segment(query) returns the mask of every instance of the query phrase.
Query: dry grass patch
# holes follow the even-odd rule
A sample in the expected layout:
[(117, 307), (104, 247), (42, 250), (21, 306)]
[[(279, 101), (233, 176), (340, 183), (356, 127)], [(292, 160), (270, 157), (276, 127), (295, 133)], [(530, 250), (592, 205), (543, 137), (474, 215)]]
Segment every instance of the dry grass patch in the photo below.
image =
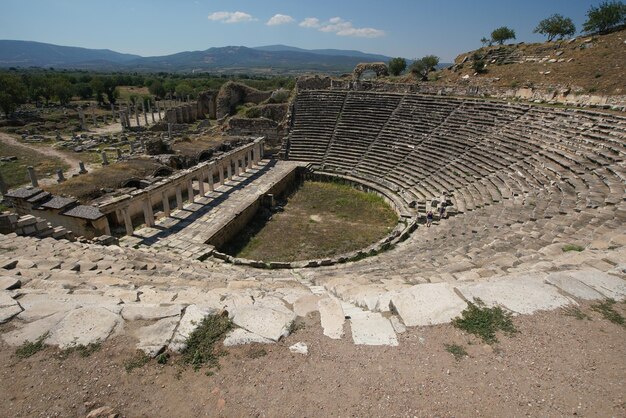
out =
[(65, 170), (69, 168), (61, 159), (49, 156), (24, 147), (16, 146), (0, 142), (0, 156), (4, 157), (13, 156), (17, 157), (17, 161), (3, 162), (0, 163), (0, 172), (7, 186), (11, 188), (30, 183), (29, 177), (27, 171), (27, 166), (33, 166), (37, 174), (40, 178), (47, 177), (55, 173), (57, 168), (61, 168)]
[(61, 184), (46, 186), (46, 190), (54, 194), (63, 195), (71, 195), (85, 203), (102, 196), (104, 193), (102, 189), (112, 189), (119, 188), (122, 183), (127, 180), (133, 178), (144, 178), (152, 174), (161, 165), (150, 160), (135, 159), (118, 163), (114, 163), (83, 175), (71, 178)]

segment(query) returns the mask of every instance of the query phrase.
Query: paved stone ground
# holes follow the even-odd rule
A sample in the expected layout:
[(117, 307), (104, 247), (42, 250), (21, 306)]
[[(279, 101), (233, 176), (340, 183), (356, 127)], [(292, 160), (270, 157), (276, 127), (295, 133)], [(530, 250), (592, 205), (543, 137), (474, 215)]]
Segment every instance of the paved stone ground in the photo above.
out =
[(264, 160), (258, 165), (237, 176), (233, 176), (232, 180), (226, 179), (224, 186), (217, 184), (213, 192), (208, 192), (208, 183), (205, 187), (206, 192), (204, 196), (196, 195), (194, 203), (188, 203), (180, 210), (173, 211), (170, 217), (163, 217), (157, 221), (155, 227), (145, 227), (136, 231), (133, 236), (122, 238), (121, 246), (147, 246), (160, 251), (168, 251), (177, 253), (186, 258), (198, 258), (207, 253), (210, 249), (205, 243), (210, 241), (212, 237), (261, 196), (267, 193), (271, 187), (304, 163), (285, 161), (271, 161)]
[[(356, 344), (394, 346), (398, 344), (397, 334), (409, 327), (449, 322), (474, 298), (478, 297), (489, 305), (500, 305), (515, 313), (525, 314), (577, 304), (579, 300), (595, 300), (609, 297), (621, 300), (626, 298), (626, 235), (620, 231), (605, 235), (610, 248), (600, 249), (588, 248), (580, 253), (553, 252), (554, 244), (540, 249), (537, 253), (542, 255), (533, 266), (490, 277), (447, 282), (411, 284), (391, 276), (373, 283), (349, 272), (361, 266), (358, 262), (346, 265), (326, 276), (319, 270), (259, 270), (218, 263), (187, 260), (181, 264), (179, 257), (165, 252), (156, 257), (151, 253), (130, 248), (106, 247), (46, 239), (40, 240), (9, 235), (0, 236), (0, 322), (10, 322), (1, 337), (6, 343), (17, 346), (45, 335), (46, 343), (66, 347), (102, 341), (131, 329), (137, 348), (153, 356), (165, 349), (180, 351), (196, 325), (204, 316), (226, 309), (237, 327), (226, 339), (228, 346), (253, 342), (272, 343), (288, 335), (291, 324), (297, 317), (319, 310), (324, 338), (350, 339)], [(125, 327), (126, 322), (147, 321), (140, 327)]]

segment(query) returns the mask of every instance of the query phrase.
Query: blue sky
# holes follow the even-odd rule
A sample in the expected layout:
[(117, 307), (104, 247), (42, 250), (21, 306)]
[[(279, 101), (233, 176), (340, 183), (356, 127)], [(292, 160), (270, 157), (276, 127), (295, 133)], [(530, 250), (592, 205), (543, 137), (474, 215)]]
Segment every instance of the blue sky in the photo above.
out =
[(308, 49), (319, 48), (357, 49), (362, 51), (411, 58), (432, 54), (440, 56), (443, 62), (450, 62), (457, 54), (479, 47), (481, 37), (486, 36), (496, 27), (506, 25), (516, 30), (518, 41), (531, 42), (544, 38), (531, 32), (540, 20), (554, 13), (560, 13), (573, 19), (579, 30), (591, 5), (597, 5), (601, 1), (559, 0), (403, 0), (388, 1), (374, 0), (86, 0), (0, 0), (0, 39), (17, 39), (91, 48), (104, 48), (147, 56), (231, 45), (257, 46), (275, 44), (284, 44)]

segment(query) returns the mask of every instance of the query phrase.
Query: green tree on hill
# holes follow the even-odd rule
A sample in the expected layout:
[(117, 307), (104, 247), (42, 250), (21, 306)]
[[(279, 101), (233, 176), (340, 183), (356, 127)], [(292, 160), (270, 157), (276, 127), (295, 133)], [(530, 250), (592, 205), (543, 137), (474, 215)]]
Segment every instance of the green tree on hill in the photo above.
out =
[(407, 64), (405, 59), (400, 57), (398, 57), (390, 60), (388, 65), (390, 73), (395, 76), (399, 75), (406, 70)]
[(535, 29), (533, 33), (539, 33), (548, 37), (548, 43), (558, 36), (561, 39), (574, 35), (576, 31), (576, 28), (573, 22), (570, 18), (566, 18), (559, 14), (555, 14), (541, 21)]
[(622, 25), (626, 24), (626, 5), (621, 1), (605, 1), (597, 7), (591, 6), (587, 13), (587, 20), (583, 25), (583, 32), (594, 32), (605, 33), (615, 29)]
[(420, 77), (422, 81), (428, 80), (428, 74), (432, 71), (434, 71), (439, 62), (439, 57), (433, 55), (429, 55), (413, 62), (410, 67), (410, 71), (415, 75)]
[(18, 105), (25, 103), (27, 99), (27, 89), (19, 77), (11, 74), (0, 74), (0, 107), (7, 116), (14, 112)]
[(516, 35), (514, 30), (507, 27), (503, 26), (492, 31), (491, 36), (491, 41), (499, 43), (497, 44), (502, 45), (506, 40), (516, 39)]

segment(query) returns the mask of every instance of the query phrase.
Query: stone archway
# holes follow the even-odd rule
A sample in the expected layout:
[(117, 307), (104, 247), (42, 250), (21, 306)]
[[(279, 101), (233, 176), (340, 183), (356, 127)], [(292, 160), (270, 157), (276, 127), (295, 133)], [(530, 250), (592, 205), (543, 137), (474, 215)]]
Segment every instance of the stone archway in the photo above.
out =
[(386, 64), (382, 62), (377, 62), (373, 63), (361, 63), (356, 66), (353, 72), (353, 76), (354, 80), (358, 81), (365, 72), (372, 71), (376, 74), (376, 78), (377, 77), (389, 76), (388, 68)]

